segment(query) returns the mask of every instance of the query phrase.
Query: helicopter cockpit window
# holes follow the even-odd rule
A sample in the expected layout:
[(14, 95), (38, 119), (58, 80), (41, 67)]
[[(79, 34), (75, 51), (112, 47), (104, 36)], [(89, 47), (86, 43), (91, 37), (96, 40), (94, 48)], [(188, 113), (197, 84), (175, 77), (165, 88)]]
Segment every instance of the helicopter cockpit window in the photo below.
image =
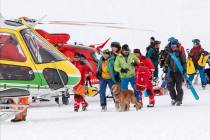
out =
[(48, 63), (54, 61), (61, 61), (66, 59), (66, 58), (62, 56), (62, 55), (58, 53), (52, 48), (43, 40), (33, 32), (29, 29), (25, 29), (21, 31), (21, 33), (24, 39), (31, 54), (35, 62), (40, 64), (43, 63)]
[(22, 62), (26, 61), (26, 58), (16, 38), (14, 35), (8, 33), (4, 33), (0, 32), (0, 60), (4, 60), (13, 61)]

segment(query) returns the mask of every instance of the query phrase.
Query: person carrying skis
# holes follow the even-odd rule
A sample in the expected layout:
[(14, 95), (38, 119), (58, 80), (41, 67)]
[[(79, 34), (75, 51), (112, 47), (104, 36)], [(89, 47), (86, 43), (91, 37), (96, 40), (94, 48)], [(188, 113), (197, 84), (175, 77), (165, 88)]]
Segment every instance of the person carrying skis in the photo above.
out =
[[(173, 105), (180, 106), (182, 104), (183, 96), (183, 91), (182, 86), (183, 80), (180, 79), (183, 79), (183, 75), (179, 72), (179, 70), (176, 65), (174, 61), (169, 54), (166, 60), (166, 68), (167, 66), (166, 71), (169, 67), (170, 70), (169, 77), (170, 75), (170, 82), (168, 84), (169, 93), (172, 100), (171, 103)], [(183, 53), (182, 53), (178, 47), (178, 41), (172, 41), (170, 46), (172, 50), (172, 52), (171, 53), (175, 55), (177, 57), (181, 64), (183, 68), (183, 73), (186, 73), (186, 60)], [(175, 91), (175, 87), (176, 85), (176, 89)]]
[(135, 82), (135, 74), (136, 76), (135, 69), (135, 64), (139, 64), (140, 62), (140, 61), (137, 56), (130, 52), (130, 49), (128, 45), (126, 44), (125, 43), (122, 47), (121, 55), (120, 53), (116, 58), (114, 65), (115, 72), (116, 71), (120, 73), (120, 76), (121, 80), (120, 85), (121, 89), (128, 89), (128, 84), (130, 83), (134, 91), (135, 96), (138, 102), (141, 103), (141, 98), (137, 90), (136, 91)]
[[(155, 70), (155, 68), (151, 60), (147, 57), (142, 55), (142, 52), (141, 54), (140, 49), (134, 49), (134, 53), (140, 60), (140, 65), (138, 66), (136, 66), (136, 73), (138, 73), (138, 70), (142, 68), (143, 67), (147, 67), (148, 69), (151, 74), (150, 73), (150, 77), (144, 77), (149, 79), (144, 81), (149, 81), (146, 84), (146, 91), (149, 97), (149, 105), (148, 103), (147, 107), (154, 107), (155, 103), (155, 98), (154, 98), (155, 96), (153, 92), (152, 91), (153, 87), (152, 82), (153, 73)], [(139, 89), (140, 94), (142, 97), (142, 90), (144, 90), (144, 86), (142, 89)], [(137, 83), (139, 81), (136, 81), (136, 85)], [(137, 77), (136, 79), (138, 79)], [(136, 87), (138, 87), (137, 85)], [(137, 75), (138, 77), (138, 74)]]
[(86, 80), (90, 78), (91, 77), (93, 72), (92, 71), (88, 64), (84, 63), (88, 61), (82, 60), (85, 59), (83, 55), (79, 53), (75, 53), (74, 56), (73, 62), (72, 62), (79, 70), (81, 74), (81, 79), (79, 83), (75, 86), (74, 87), (74, 94), (75, 92), (74, 99), (75, 103), (74, 104), (74, 111), (77, 112), (79, 111), (80, 105), (81, 103), (82, 105), (82, 110), (84, 111), (88, 110), (87, 109), (88, 104), (84, 97), (86, 92), (87, 92), (87, 88), (86, 90), (85, 85)]
[(153, 46), (148, 50), (146, 57), (149, 57), (152, 61), (155, 67), (154, 78), (154, 80), (152, 80), (156, 83), (158, 79), (158, 71), (159, 57), (159, 49), (161, 42), (159, 41), (155, 41)]
[(97, 77), (98, 77), (100, 81), (99, 82), (99, 89), (100, 99), (100, 103), (102, 111), (106, 111), (107, 109), (106, 94), (106, 90), (107, 84), (109, 87), (111, 91), (112, 86), (116, 83), (115, 73), (113, 68), (114, 62), (114, 57), (111, 57), (111, 52), (107, 49), (102, 52), (103, 53), (101, 58), (100, 59), (98, 63), (97, 72)]
[[(204, 88), (206, 87), (206, 83), (205, 68), (206, 63), (208, 59), (208, 52), (205, 51), (202, 47), (200, 43), (200, 40), (198, 39), (193, 39), (192, 41), (193, 43), (193, 47), (190, 51), (190, 52), (188, 56), (190, 59), (191, 57), (194, 64), (195, 70), (198, 70), (199, 71), (202, 87)], [(194, 75), (196, 74), (191, 74), (189, 77), (190, 81), (192, 82), (194, 78)]]

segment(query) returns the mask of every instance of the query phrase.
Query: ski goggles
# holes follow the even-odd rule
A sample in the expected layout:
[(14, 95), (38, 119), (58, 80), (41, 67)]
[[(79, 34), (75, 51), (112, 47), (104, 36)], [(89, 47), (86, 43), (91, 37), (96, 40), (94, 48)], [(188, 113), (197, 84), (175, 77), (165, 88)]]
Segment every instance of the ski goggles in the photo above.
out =
[(172, 44), (171, 47), (172, 49), (177, 48), (177, 45), (176, 44)]

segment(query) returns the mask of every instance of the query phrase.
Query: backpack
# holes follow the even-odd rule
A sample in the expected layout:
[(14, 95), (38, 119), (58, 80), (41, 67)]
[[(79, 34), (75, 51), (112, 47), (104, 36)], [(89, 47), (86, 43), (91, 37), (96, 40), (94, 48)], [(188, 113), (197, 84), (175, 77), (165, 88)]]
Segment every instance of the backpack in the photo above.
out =
[(194, 64), (192, 60), (192, 58), (188, 58), (186, 62), (187, 66), (186, 67), (188, 76), (189, 75), (191, 75), (196, 73), (196, 70)]
[(138, 66), (137, 68), (136, 77), (136, 81), (135, 85), (137, 89), (137, 90), (141, 90), (145, 89), (152, 75), (152, 73), (151, 73), (149, 68), (145, 66)]
[(198, 65), (202, 67), (206, 67), (205, 66), (208, 60), (209, 56), (207, 51), (203, 50), (200, 55), (200, 56), (198, 60)]

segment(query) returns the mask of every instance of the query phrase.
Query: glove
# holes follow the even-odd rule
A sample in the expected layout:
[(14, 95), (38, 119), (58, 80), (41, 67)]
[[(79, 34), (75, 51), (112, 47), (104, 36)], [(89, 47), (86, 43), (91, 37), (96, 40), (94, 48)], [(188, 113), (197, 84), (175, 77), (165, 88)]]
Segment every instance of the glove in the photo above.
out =
[(120, 72), (123, 73), (127, 73), (128, 71), (127, 67), (126, 69), (123, 68), (122, 67)]
[(137, 62), (136, 64), (134, 60), (132, 63), (131, 61), (131, 66), (135, 66), (133, 67), (138, 66)]

